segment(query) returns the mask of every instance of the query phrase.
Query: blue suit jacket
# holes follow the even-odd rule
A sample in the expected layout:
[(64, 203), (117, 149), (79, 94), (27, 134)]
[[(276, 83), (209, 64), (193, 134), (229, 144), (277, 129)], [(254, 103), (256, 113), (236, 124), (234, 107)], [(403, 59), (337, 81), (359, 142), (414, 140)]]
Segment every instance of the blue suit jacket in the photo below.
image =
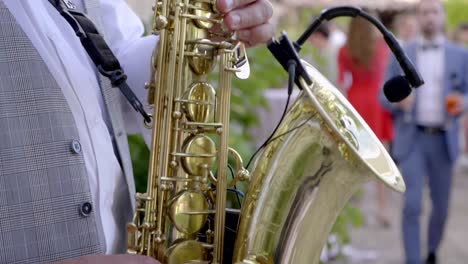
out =
[[(468, 54), (466, 50), (450, 42), (446, 41), (444, 45), (445, 53), (444, 93), (445, 98), (451, 91), (457, 91), (464, 94), (465, 110), (468, 106)], [(407, 155), (412, 151), (417, 134), (416, 119), (416, 112), (417, 106), (413, 107), (413, 112), (407, 115), (384, 97), (383, 90), (380, 94), (380, 100), (383, 106), (391, 112), (393, 117), (394, 122), (395, 136), (393, 144), (393, 155), (398, 160), (406, 159)], [(446, 112), (446, 121), (447, 127), (446, 140), (449, 158), (453, 161), (457, 159), (459, 152), (459, 133), (460, 123), (458, 118), (449, 116)], [(386, 80), (394, 76), (403, 74), (395, 58), (393, 56), (387, 69)], [(412, 43), (407, 45), (404, 49), (410, 59), (418, 69), (417, 52), (417, 43)], [(415, 102), (425, 99), (418, 98), (419, 93), (415, 89), (416, 98)], [(440, 102), (433, 103), (442, 103), (442, 99)]]

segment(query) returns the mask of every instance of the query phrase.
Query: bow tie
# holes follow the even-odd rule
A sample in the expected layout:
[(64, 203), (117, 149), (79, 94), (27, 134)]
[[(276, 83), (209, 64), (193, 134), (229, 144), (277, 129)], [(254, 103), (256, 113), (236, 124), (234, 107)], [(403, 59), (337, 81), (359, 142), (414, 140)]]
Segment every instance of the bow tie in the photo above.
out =
[(431, 43), (427, 43), (429, 44), (425, 44), (421, 45), (421, 49), (424, 51), (439, 49), (440, 47), (440, 45), (439, 44)]

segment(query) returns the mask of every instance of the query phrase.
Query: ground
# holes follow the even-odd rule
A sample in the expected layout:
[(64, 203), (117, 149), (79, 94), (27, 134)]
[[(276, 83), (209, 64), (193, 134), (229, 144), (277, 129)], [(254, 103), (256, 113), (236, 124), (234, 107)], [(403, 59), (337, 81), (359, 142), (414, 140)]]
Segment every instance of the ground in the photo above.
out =
[[(374, 184), (368, 184), (363, 187), (365, 195), (360, 202), (360, 207), (364, 210), (366, 217), (366, 224), (361, 228), (352, 232), (352, 246), (347, 248), (345, 252), (349, 257), (332, 262), (334, 264), (365, 264), (369, 263), (376, 264), (403, 264), (403, 254), (401, 239), (401, 208), (403, 196), (401, 194), (391, 193), (389, 199), (391, 207), (391, 215), (392, 225), (386, 229), (379, 226), (375, 221), (376, 203), (376, 189)], [(441, 263), (446, 264), (455, 264), (468, 263), (468, 242), (466, 239), (468, 236), (468, 171), (468, 162), (463, 162), (462, 166), (458, 166), (455, 173), (450, 212), (450, 217), (448, 222), (445, 236), (440, 250), (439, 257)], [(421, 232), (424, 242), (427, 235), (427, 230), (428, 216), (430, 212), (430, 206), (429, 191), (426, 187), (424, 194), (424, 201)], [(423, 252), (426, 252), (425, 247), (425, 243), (423, 243)]]

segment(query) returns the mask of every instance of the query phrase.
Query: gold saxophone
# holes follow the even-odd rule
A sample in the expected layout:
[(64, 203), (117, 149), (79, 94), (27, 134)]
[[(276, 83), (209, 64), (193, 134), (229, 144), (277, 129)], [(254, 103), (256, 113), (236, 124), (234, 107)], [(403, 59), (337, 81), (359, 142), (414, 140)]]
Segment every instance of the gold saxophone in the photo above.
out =
[[(402, 192), (406, 189), (401, 175), (385, 149), (363, 120), (335, 87), (310, 65), (303, 62), (313, 82), (310, 86), (300, 78), (301, 94), (289, 111), (272, 141), (264, 150), (255, 163), (251, 179), (247, 170), (243, 167), (240, 155), (228, 146), (231, 82), (234, 74), (242, 74), (240, 67), (245, 61), (243, 46), (234, 40), (232, 34), (222, 31), (222, 16), (215, 10), (215, 0), (158, 0), (154, 7), (154, 30), (160, 36), (159, 43), (152, 60), (151, 80), (149, 84), (149, 104), (154, 106), (153, 122), (147, 126), (153, 129), (147, 189), (146, 194), (137, 194), (137, 207), (133, 222), (128, 224), (128, 253), (151, 256), (163, 263), (318, 263), (322, 248), (337, 216), (351, 196), (361, 184), (372, 179), (379, 179), (395, 190)], [(228, 250), (225, 237), (226, 215), (240, 213), (227, 207), (226, 194), (237, 182), (250, 179), (249, 188), (241, 209), (234, 246)], [(232, 156), (236, 164), (232, 179), (228, 180), (228, 155)], [(222, 250), (233, 252), (233, 256), (225, 256)], [(212, 78), (215, 68), (218, 72), (217, 78)]]

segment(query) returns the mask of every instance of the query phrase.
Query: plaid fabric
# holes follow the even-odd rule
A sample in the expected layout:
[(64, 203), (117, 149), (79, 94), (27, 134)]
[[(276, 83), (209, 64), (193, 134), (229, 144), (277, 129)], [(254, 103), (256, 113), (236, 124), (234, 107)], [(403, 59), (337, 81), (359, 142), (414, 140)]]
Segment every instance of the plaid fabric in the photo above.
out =
[(2, 1), (0, 0), (0, 263), (36, 263), (51, 262), (91, 254), (104, 253), (105, 247), (101, 226), (97, 224), (96, 205), (89, 215), (79, 212), (85, 202), (93, 203), (82, 153), (76, 150), (76, 142), (80, 142), (72, 114), (60, 88), (30, 41)]

